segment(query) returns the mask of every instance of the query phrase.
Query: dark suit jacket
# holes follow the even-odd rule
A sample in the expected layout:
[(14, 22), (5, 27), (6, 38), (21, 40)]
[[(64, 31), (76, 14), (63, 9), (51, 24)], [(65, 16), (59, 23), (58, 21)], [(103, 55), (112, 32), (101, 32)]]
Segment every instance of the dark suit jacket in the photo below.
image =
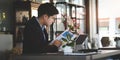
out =
[(45, 29), (44, 31), (46, 38), (46, 40), (44, 40), (44, 36), (42, 32), (42, 29), (39, 24), (35, 17), (32, 17), (27, 23), (24, 30), (24, 34), (23, 47), (23, 53), (26, 54), (36, 53), (34, 54), (39, 53), (53, 52), (57, 52), (58, 50), (58, 48), (56, 46), (52, 45), (48, 45), (49, 43), (48, 39), (48, 35)]

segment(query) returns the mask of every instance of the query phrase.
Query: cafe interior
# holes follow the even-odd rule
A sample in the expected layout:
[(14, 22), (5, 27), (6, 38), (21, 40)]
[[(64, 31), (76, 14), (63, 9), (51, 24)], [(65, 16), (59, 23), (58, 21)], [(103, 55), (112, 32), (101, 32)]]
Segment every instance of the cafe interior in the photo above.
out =
[[(119, 5), (120, 0), (0, 0), (0, 60), (120, 60), (120, 14), (119, 9), (120, 9)], [(59, 47), (59, 51), (54, 53), (49, 52), (36, 54), (23, 54), (23, 44), (24, 38), (23, 34), (26, 24), (33, 16), (38, 17), (38, 8), (41, 4), (45, 4), (43, 3), (50, 3), (54, 5), (57, 9), (59, 13), (56, 17), (53, 24), (46, 28), (48, 35), (48, 40), (51, 42), (55, 40), (56, 39), (58, 39), (62, 41), (62, 45)]]

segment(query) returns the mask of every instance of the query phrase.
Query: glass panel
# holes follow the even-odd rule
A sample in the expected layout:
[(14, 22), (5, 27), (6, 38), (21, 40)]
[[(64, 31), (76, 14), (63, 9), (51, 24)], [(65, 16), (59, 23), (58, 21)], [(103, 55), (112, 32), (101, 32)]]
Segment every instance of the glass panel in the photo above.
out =
[(71, 1), (73, 4), (84, 5), (84, 0), (71, 0)]
[(67, 16), (70, 16), (70, 8), (71, 7), (67, 6)]
[(32, 11), (32, 16), (38, 17), (38, 13), (37, 8), (33, 8)]
[(7, 15), (7, 11), (5, 10), (0, 9), (0, 32), (4, 32), (9, 31), (9, 27), (10, 29), (9, 25), (10, 26), (8, 22), (10, 21), (6, 19), (8, 18)]
[(81, 32), (85, 33), (85, 20), (80, 20), (80, 28)]
[(72, 17), (76, 17), (75, 14), (75, 7), (72, 7)]
[(77, 18), (85, 18), (83, 16), (85, 15), (84, 8), (77, 8)]
[(57, 2), (68, 2), (68, 0), (57, 0)]
[(42, 0), (42, 4), (43, 3), (49, 2), (49, 0)]
[(66, 10), (66, 8), (64, 4), (57, 4), (57, 6), (56, 6), (59, 12), (59, 14), (57, 16), (56, 24), (57, 22), (56, 27), (57, 25), (56, 30), (59, 31), (64, 31), (65, 30), (64, 25), (65, 24), (63, 24), (66, 19), (66, 13), (67, 15)]

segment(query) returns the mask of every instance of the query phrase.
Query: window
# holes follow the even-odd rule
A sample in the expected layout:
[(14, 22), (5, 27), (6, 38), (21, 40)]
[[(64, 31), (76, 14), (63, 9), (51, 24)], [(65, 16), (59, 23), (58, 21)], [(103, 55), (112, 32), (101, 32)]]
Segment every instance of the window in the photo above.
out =
[(120, 0), (98, 0), (98, 30), (100, 37), (107, 36), (108, 36), (112, 39), (109, 40), (113, 41), (115, 36), (120, 36), (119, 33), (120, 35), (120, 7), (118, 7), (120, 4), (119, 5)]

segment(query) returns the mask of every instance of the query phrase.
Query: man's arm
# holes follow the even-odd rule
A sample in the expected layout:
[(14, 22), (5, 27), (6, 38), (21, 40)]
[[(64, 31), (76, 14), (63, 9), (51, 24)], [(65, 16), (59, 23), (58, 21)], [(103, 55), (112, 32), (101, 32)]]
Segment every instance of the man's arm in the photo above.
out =
[(52, 45), (48, 45), (45, 49), (46, 52), (55, 53), (53, 52), (58, 52), (58, 48), (62, 45), (62, 42), (58, 40), (55, 40)]

